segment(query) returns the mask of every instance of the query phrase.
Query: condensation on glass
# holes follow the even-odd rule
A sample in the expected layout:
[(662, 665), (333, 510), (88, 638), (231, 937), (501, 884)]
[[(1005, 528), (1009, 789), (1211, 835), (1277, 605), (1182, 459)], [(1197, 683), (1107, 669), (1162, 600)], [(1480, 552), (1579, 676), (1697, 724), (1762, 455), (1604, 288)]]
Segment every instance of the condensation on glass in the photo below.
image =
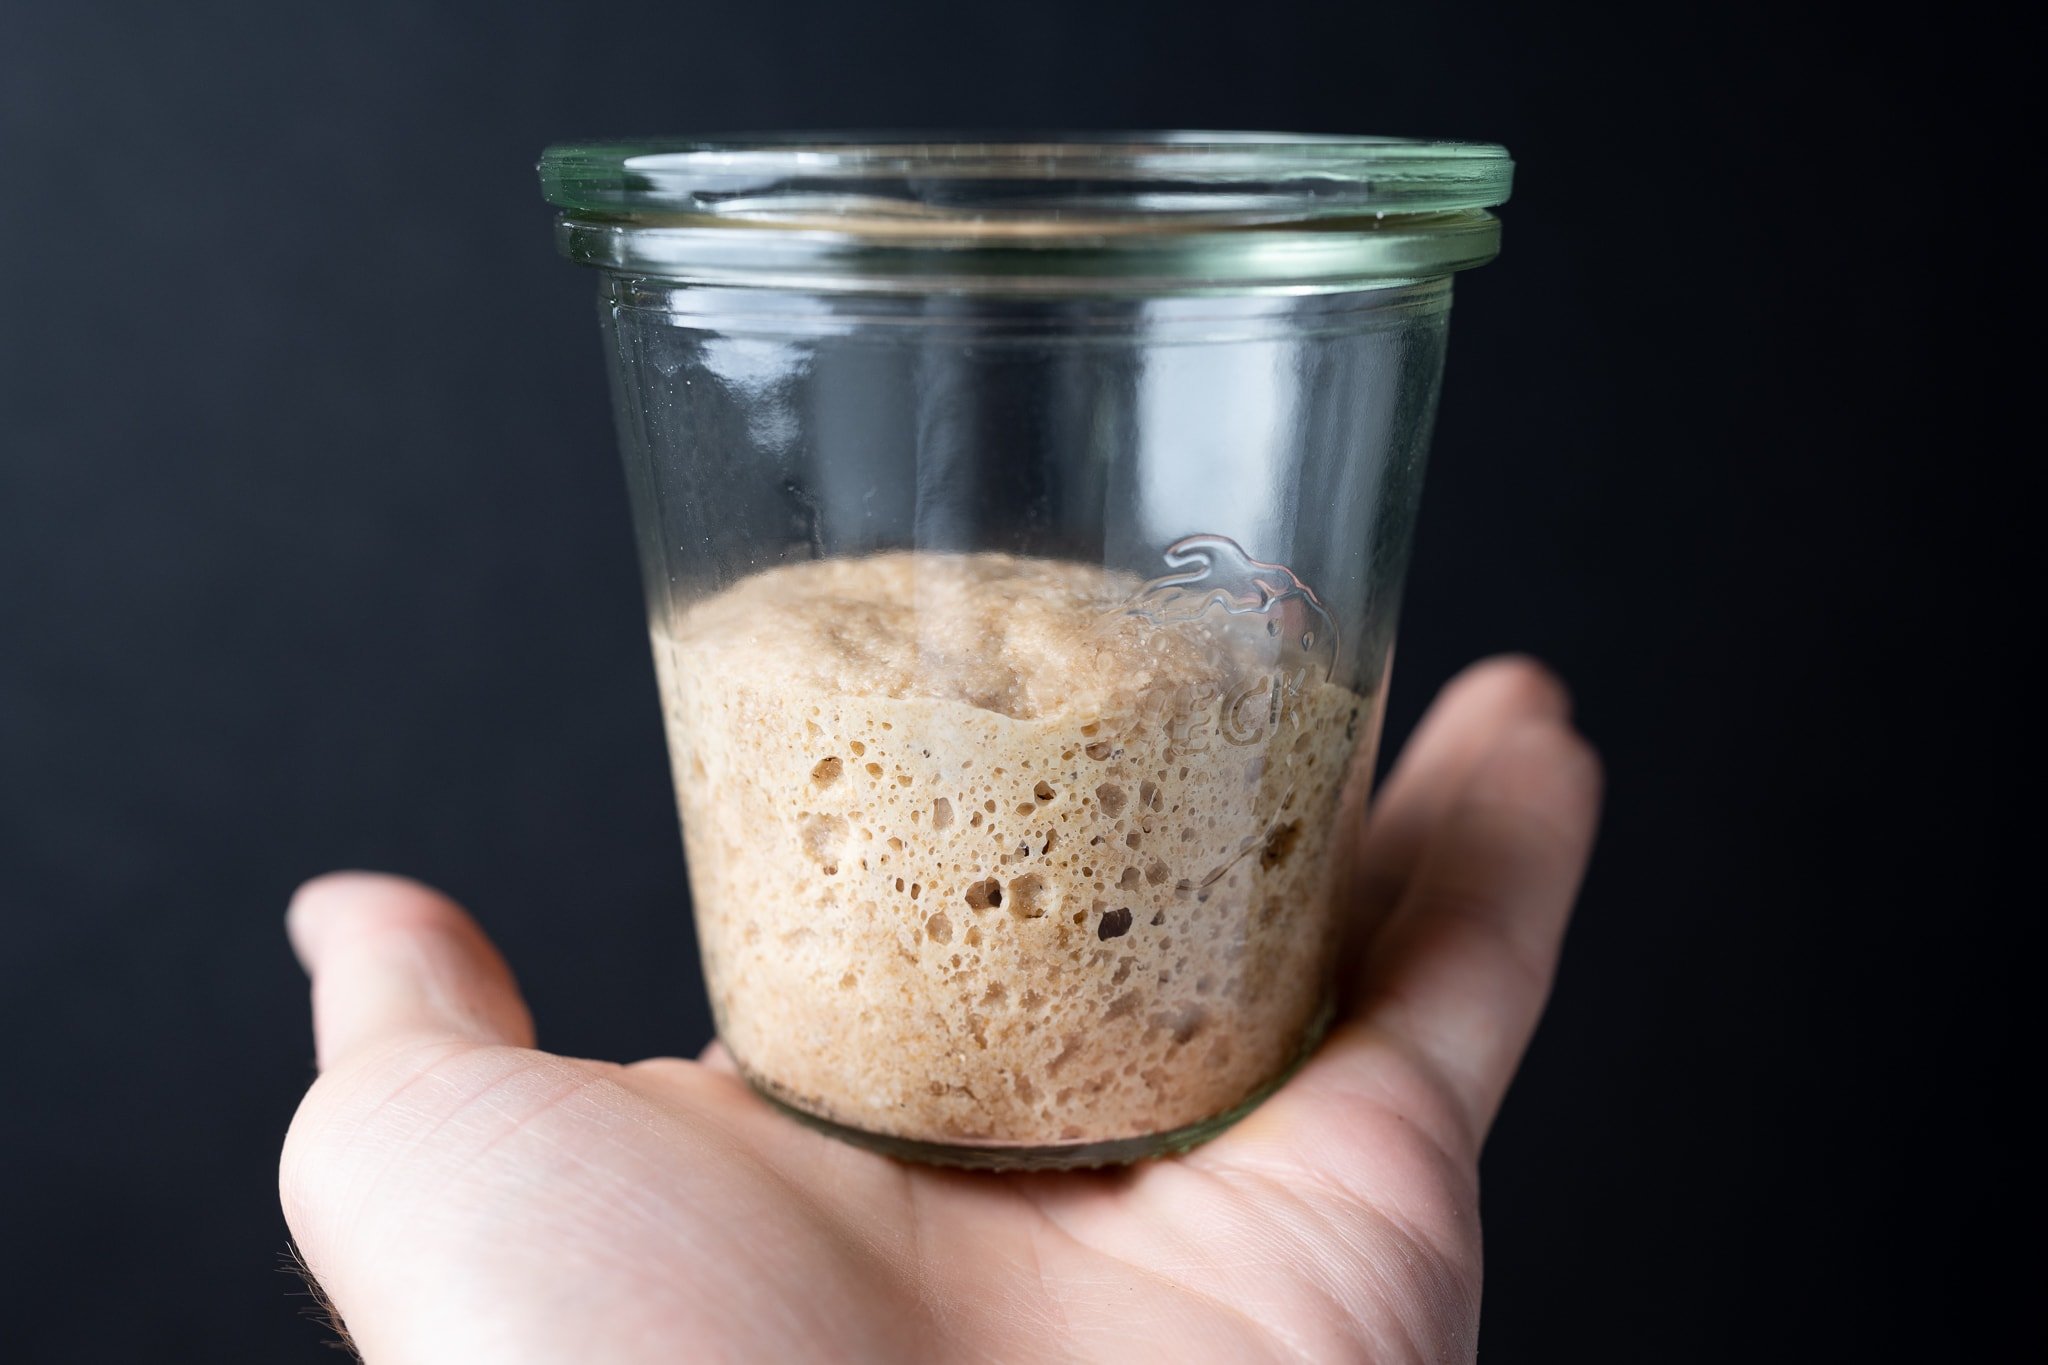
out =
[(1331, 848), (1347, 786), (1369, 776), (1444, 350), (1452, 273), (1492, 258), (1511, 165), (1500, 147), (1381, 139), (1153, 133), (1035, 140), (814, 137), (554, 147), (540, 165), (565, 254), (595, 268), (706, 978), (720, 1035), (758, 1092), (825, 1131), (902, 1157), (996, 1168), (1098, 1165), (1175, 1151), (1220, 1131), (1285, 1079), (1326, 1027), (1345, 908), (1331, 903)]

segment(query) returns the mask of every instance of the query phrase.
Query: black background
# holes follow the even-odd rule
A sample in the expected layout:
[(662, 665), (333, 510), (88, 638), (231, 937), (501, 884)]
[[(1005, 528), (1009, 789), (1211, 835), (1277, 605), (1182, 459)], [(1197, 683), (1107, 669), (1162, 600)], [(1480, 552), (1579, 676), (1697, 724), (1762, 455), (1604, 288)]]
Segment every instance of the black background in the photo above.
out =
[(2011, 1249), (2038, 1209), (2015, 1160), (2014, 1069), (1986, 1084), (2026, 1002), (2023, 942), (2039, 893), (1999, 869), (2032, 814), (2016, 657), (2040, 620), (2015, 594), (2040, 493), (2035, 452), (2000, 421), (2034, 374), (2019, 280), (2033, 230), (2013, 196), (2039, 168), (2020, 148), (2020, 39), (1967, 15), (1678, 5), (1576, 14), (1515, 4), (1030, 5), (84, 4), (10, 7), (0, 30), (0, 965), (7, 1358), (42, 1361), (331, 1360), (278, 1265), (274, 1152), (311, 1065), (303, 992), (278, 922), (294, 883), (331, 866), (389, 867), (435, 881), (473, 906), (520, 970), (550, 1047), (606, 1058), (693, 1051), (707, 1035), (587, 276), (555, 258), (531, 166), (542, 144), (573, 137), (800, 126), (1245, 126), (1501, 140), (1520, 163), (1501, 260), (1464, 279), (1406, 618), (1390, 740), (1461, 663), (1506, 647), (1536, 651), (1566, 674), (1610, 767), (1611, 808), (1553, 1008), (1487, 1154), (1487, 1360), (1998, 1359), (2037, 1326), (2038, 1253)]

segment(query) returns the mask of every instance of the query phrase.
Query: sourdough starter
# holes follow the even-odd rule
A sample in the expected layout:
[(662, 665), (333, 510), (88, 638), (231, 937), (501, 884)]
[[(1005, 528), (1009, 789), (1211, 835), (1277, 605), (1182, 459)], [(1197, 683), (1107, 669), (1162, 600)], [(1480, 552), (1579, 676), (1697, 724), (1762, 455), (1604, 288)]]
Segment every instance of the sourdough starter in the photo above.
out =
[(899, 553), (792, 565), (759, 573), (657, 626), (654, 637), (707, 982), (720, 1034), (751, 1079), (792, 1106), (858, 1130), (935, 1143), (1049, 1146), (1160, 1134), (1222, 1114), (1255, 1094), (1297, 1058), (1325, 1006), (1335, 936), (1325, 848), (1356, 735), (1374, 732), (1361, 697), (1279, 657), (1266, 618), (1214, 611), (1162, 624), (1127, 608), (1139, 581), (1086, 565), (988, 554)]

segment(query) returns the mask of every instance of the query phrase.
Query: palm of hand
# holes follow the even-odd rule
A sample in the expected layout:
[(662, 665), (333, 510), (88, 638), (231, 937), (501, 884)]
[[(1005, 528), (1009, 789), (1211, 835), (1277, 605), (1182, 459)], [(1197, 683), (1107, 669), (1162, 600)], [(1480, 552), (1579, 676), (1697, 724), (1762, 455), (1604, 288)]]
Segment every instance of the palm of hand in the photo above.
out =
[(1404, 758), (1357, 857), (1353, 895), (1395, 911), (1352, 980), (1353, 1009), (1311, 1064), (1235, 1129), (1186, 1155), (1121, 1171), (993, 1177), (906, 1166), (805, 1130), (756, 1099), (720, 1053), (620, 1066), (534, 1052), (524, 1009), (502, 965), (467, 917), (424, 889), (390, 879), (355, 877), (318, 882), (294, 906), (294, 939), (313, 971), (323, 1074), (295, 1121), (282, 1168), (285, 1207), (300, 1244), (372, 1365), (418, 1361), (915, 1360), (1458, 1360), (1474, 1355), (1479, 1291), (1478, 1146), (1535, 1019), (1590, 837), (1598, 782), (1590, 759), (1564, 726), (1562, 695), (1527, 664), (1494, 664), (1451, 688)]

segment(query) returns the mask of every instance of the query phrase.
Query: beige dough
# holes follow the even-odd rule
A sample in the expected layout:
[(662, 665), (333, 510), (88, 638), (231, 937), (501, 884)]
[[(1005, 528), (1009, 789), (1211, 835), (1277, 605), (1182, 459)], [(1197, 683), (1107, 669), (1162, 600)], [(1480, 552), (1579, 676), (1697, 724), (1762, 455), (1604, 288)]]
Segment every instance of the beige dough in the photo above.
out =
[(704, 964), (720, 1035), (754, 1080), (802, 1110), (870, 1132), (940, 1143), (1058, 1145), (1161, 1134), (1223, 1113), (1251, 1096), (1294, 1061), (1325, 1003), (1334, 940), (1325, 849), (1356, 738), (1378, 730), (1365, 699), (1281, 658), (1263, 618), (1214, 612), (1162, 624), (1126, 609), (1139, 581), (1086, 565), (986, 554), (898, 553), (772, 568), (688, 609), (654, 634)]

